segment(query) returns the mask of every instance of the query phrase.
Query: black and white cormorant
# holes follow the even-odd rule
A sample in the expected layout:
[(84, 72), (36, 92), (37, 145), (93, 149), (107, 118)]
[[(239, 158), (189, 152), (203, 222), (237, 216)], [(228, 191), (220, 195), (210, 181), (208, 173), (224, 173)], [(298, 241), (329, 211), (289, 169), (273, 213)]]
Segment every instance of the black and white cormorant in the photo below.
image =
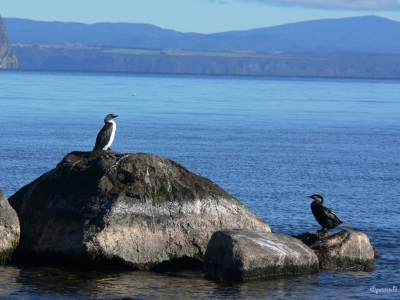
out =
[(110, 149), (111, 145), (113, 142), (115, 137), (116, 129), (116, 124), (114, 120), (113, 119), (119, 116), (115, 114), (109, 114), (105, 117), (104, 122), (105, 124), (98, 134), (97, 136), (95, 145), (93, 151), (100, 150), (106, 150)]
[(341, 224), (343, 223), (330, 209), (324, 206), (323, 205), (324, 200), (322, 196), (318, 194), (314, 194), (310, 196), (308, 196), (308, 197), (314, 200), (311, 204), (311, 209), (314, 216), (318, 223), (322, 226), (322, 230), (326, 229), (329, 230), (337, 227)]

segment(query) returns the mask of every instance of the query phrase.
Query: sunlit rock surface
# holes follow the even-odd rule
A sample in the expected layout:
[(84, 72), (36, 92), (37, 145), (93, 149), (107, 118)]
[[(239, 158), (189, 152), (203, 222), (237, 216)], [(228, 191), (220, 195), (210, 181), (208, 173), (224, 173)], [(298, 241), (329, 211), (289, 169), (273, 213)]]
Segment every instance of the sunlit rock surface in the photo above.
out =
[(20, 230), (19, 222), (17, 214), (11, 206), (0, 189), (0, 265), (6, 262), (11, 259), (12, 254), (19, 242)]

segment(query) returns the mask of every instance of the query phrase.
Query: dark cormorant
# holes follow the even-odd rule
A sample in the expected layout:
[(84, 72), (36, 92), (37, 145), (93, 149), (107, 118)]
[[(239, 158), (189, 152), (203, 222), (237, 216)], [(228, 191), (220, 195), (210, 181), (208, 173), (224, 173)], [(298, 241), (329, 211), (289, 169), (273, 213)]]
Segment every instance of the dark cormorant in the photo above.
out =
[(328, 230), (338, 227), (339, 225), (343, 223), (330, 209), (322, 205), (324, 200), (322, 196), (318, 194), (315, 194), (308, 197), (314, 200), (311, 204), (311, 209), (314, 216), (318, 223), (322, 226), (323, 231), (325, 227)]
[(114, 140), (116, 131), (116, 124), (114, 120), (113, 119), (119, 116), (114, 114), (109, 114), (105, 117), (104, 122), (105, 124), (98, 134), (96, 139), (96, 143), (94, 147), (93, 151), (98, 150), (106, 150), (110, 149), (110, 147)]

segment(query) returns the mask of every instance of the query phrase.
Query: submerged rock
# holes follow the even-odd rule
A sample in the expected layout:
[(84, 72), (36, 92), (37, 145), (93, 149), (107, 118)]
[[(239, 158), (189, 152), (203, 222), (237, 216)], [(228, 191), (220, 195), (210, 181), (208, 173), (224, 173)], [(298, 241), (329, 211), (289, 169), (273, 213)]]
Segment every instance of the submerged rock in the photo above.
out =
[(344, 230), (335, 234), (328, 232), (307, 233), (297, 237), (300, 239), (310, 247), (318, 256), (321, 269), (338, 270), (367, 271), (375, 270), (375, 253), (374, 249), (365, 233), (351, 230)]
[(204, 261), (204, 272), (209, 278), (225, 281), (240, 281), (287, 275), (292, 275), (316, 273), (319, 271), (318, 262), (318, 258), (311, 249), (298, 240), (292, 237), (278, 234), (257, 231), (245, 230), (225, 230), (214, 233), (208, 245)]
[(65, 156), (55, 169), (45, 174), (21, 189), (10, 198), (10, 202), (19, 215), (21, 224), (21, 239), (18, 258), (29, 258), (29, 262), (35, 260), (42, 262), (88, 265), (92, 267), (106, 266), (111, 268), (124, 267), (143, 270), (152, 269), (173, 268), (178, 263), (201, 262), (211, 235), (216, 231), (225, 228), (243, 228), (270, 231), (268, 224), (217, 185), (206, 178), (193, 174), (181, 165), (171, 160), (148, 154), (124, 154), (112, 151), (101, 151), (96, 153), (74, 152)]
[(19, 242), (20, 232), (20, 227), (17, 213), (14, 210), (11, 206), (1, 190), (0, 191), (0, 264), (4, 263), (10, 259), (12, 254)]

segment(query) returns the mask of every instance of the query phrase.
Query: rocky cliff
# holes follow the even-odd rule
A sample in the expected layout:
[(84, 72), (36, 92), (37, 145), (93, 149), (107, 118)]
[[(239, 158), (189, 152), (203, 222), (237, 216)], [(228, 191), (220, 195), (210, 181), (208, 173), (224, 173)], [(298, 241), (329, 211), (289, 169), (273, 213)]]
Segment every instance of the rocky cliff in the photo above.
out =
[(13, 69), (18, 68), (18, 65), (17, 58), (10, 45), (7, 38), (6, 29), (3, 22), (2, 18), (0, 16), (0, 69)]

